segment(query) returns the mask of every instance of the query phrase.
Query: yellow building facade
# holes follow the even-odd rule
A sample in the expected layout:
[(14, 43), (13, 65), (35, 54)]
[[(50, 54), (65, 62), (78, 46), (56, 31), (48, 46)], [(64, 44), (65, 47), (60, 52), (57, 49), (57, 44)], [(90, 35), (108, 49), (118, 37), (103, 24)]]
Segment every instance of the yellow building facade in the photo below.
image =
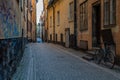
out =
[(44, 32), (45, 30), (44, 37), (44, 41), (47, 42), (48, 40), (48, 20), (47, 22), (48, 17), (47, 8), (48, 4), (48, 0), (43, 0), (43, 5), (44, 3), (43, 9), (44, 7), (43, 11), (44, 15), (43, 13), (44, 17)]
[(48, 40), (53, 41), (53, 8), (50, 8), (48, 11), (48, 21), (47, 19), (48, 23)]
[(59, 0), (55, 1), (54, 3), (54, 0), (52, 4), (49, 3), (51, 2), (49, 2), (47, 10), (48, 16), (48, 20), (47, 18), (48, 24), (48, 40), (51, 42), (60, 43), (58, 44), (66, 45), (66, 47), (69, 47), (70, 46), (69, 42), (70, 44), (70, 35), (74, 34), (74, 1), (72, 0)]
[[(119, 50), (120, 44), (120, 35), (119, 37), (120, 31), (120, 9), (119, 11), (120, 7), (119, 5), (120, 1), (119, 0), (50, 0), (46, 0), (48, 4), (46, 4), (46, 13), (45, 11), (46, 17), (46, 21), (45, 19), (46, 27), (48, 32), (47, 37), (48, 41), (51, 42), (58, 43), (63, 45), (66, 47), (68, 47), (75, 46), (71, 44), (75, 42), (74, 38), (75, 32), (77, 37), (77, 43), (76, 41), (77, 47), (77, 48), (87, 50), (93, 50), (101, 45), (103, 46), (105, 45), (104, 43), (105, 41), (113, 44), (114, 43), (116, 47), (116, 53), (119, 58), (120, 54), (120, 48)], [(76, 19), (77, 25), (75, 25), (75, 14), (76, 12)], [(73, 1), (76, 1), (76, 5), (75, 6), (75, 2)], [(75, 7), (77, 11), (75, 12)], [(77, 26), (77, 30), (76, 28)], [(102, 32), (103, 31), (105, 32)]]
[(31, 17), (32, 23), (32, 41), (36, 41), (36, 2), (37, 4), (36, 0), (32, 0), (31, 2), (32, 10), (32, 19)]
[(35, 42), (36, 40), (36, 5), (37, 1), (35, 0), (28, 0), (27, 3), (28, 8), (27, 9), (27, 26), (28, 24), (27, 29), (27, 36), (29, 41), (32, 42), (30, 41)]

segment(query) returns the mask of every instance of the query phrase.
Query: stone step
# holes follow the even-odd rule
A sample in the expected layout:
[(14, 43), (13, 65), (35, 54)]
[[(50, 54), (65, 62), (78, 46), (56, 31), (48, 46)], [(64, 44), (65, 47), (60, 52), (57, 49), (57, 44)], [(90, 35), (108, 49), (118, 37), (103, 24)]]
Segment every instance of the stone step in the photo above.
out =
[(89, 61), (93, 60), (93, 56), (85, 55), (87, 56), (83, 56), (82, 58), (88, 61)]

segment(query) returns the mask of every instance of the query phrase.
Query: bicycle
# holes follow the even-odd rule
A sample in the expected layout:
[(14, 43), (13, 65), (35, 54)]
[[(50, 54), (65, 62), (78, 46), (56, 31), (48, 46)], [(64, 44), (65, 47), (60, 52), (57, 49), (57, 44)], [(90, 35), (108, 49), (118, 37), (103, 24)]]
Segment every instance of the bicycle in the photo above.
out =
[(102, 62), (109, 66), (110, 66), (111, 69), (114, 68), (115, 63), (116, 59), (116, 48), (114, 44), (109, 44), (105, 43), (104, 49), (101, 45), (98, 49), (96, 49), (94, 58), (95, 62), (98, 62), (96, 63), (101, 64)]

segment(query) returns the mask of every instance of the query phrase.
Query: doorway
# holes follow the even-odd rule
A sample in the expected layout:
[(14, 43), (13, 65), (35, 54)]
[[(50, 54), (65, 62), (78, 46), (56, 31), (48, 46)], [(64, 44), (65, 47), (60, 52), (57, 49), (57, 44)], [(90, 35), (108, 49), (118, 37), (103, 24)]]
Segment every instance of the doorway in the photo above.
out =
[(70, 30), (71, 29), (67, 28), (65, 30), (65, 47), (69, 48), (70, 35)]
[(56, 44), (57, 42), (57, 33), (56, 35)]
[(61, 32), (61, 45), (63, 45), (63, 34)]
[(52, 34), (50, 34), (50, 42), (52, 42)]
[(101, 8), (100, 3), (95, 4), (93, 5), (92, 14), (92, 47), (99, 47), (100, 40), (100, 36), (101, 24)]

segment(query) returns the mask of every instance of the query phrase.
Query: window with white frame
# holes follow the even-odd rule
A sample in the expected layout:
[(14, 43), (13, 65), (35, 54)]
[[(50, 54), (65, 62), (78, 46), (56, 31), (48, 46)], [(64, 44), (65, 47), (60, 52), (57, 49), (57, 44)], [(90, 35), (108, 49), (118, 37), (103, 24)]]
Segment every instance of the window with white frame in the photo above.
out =
[(80, 9), (79, 7), (80, 11), (79, 17), (80, 19), (80, 31), (83, 31), (88, 29), (88, 10), (87, 1), (86, 1), (81, 4), (80, 5)]
[(104, 0), (104, 26), (115, 25), (116, 23), (116, 0)]
[(57, 25), (60, 25), (60, 11), (57, 11)]
[(70, 22), (72, 20), (74, 20), (74, 3), (72, 2), (70, 3), (69, 4), (69, 18)]

